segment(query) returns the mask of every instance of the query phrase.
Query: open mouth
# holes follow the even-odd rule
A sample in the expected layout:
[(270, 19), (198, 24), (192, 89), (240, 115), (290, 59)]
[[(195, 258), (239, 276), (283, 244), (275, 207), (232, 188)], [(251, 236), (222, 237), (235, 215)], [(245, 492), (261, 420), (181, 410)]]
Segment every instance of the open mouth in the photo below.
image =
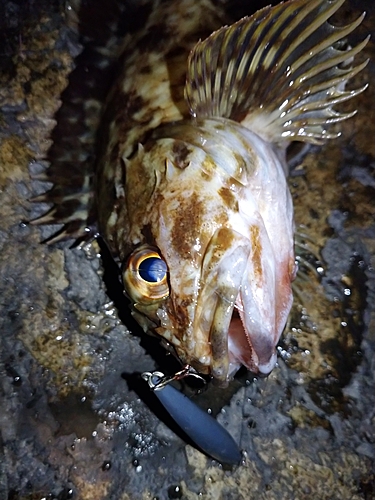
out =
[(242, 305), (239, 304), (240, 299), (237, 299), (233, 309), (228, 331), (228, 351), (230, 363), (235, 364), (239, 363), (245, 366), (250, 370), (256, 372), (257, 370), (257, 364), (249, 336), (245, 328), (243, 318), (243, 310)]
[(239, 295), (234, 306), (228, 332), (228, 348), (230, 361), (232, 364), (238, 362), (245, 366), (249, 370), (255, 373), (259, 373), (267, 375), (271, 372), (275, 365), (276, 361), (276, 355), (272, 337), (267, 337), (263, 334), (249, 333), (245, 325), (245, 314), (243, 311), (242, 301)]

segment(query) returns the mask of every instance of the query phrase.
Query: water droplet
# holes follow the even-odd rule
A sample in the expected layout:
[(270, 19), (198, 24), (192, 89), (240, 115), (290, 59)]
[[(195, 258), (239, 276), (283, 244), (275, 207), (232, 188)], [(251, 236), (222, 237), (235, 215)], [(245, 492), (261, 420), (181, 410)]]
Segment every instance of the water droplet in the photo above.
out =
[(110, 470), (111, 466), (112, 466), (111, 461), (104, 461), (101, 468), (103, 471), (107, 471)]
[(168, 498), (172, 500), (173, 499), (178, 499), (182, 498), (182, 490), (180, 486), (178, 485), (173, 485), (168, 488)]
[[(70, 500), (72, 497), (73, 499), (73, 493), (74, 495), (73, 489), (69, 488), (64, 488), (59, 494), (57, 497), (57, 500)], [(55, 496), (51, 495), (47, 496), (52, 498), (51, 499), (51, 500), (56, 498)]]

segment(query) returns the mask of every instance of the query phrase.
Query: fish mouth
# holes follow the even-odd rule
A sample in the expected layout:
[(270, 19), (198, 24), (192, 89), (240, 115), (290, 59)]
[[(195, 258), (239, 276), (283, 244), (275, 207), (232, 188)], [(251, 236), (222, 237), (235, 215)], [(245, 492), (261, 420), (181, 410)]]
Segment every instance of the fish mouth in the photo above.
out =
[[(200, 279), (201, 287), (194, 320), (195, 354), (192, 358), (197, 360), (208, 368), (214, 379), (225, 384), (242, 365), (252, 372), (267, 375), (276, 364), (275, 341), (275, 310), (271, 310), (273, 301), (265, 293), (258, 294), (258, 288), (266, 286), (262, 280), (257, 287), (253, 283), (257, 278), (253, 271), (254, 266), (253, 257), (250, 251), (252, 243), (248, 238), (230, 228), (222, 227), (215, 232), (205, 252)], [(268, 310), (262, 300), (262, 296), (269, 304)]]
[(277, 359), (272, 332), (249, 331), (246, 325), (246, 313), (243, 307), (240, 292), (237, 288), (237, 299), (234, 301), (235, 294), (225, 295), (217, 291), (205, 299), (206, 308), (200, 316), (198, 324), (192, 331), (190, 339), (195, 338), (191, 343), (181, 342), (181, 338), (173, 334), (173, 325), (165, 311), (160, 309), (158, 316), (160, 323), (154, 330), (164, 341), (164, 347), (173, 352), (173, 348), (178, 359), (184, 364), (189, 364), (199, 372), (205, 374), (210, 374), (219, 385), (225, 386), (242, 365), (255, 374), (267, 376), (273, 369)]
[[(272, 371), (275, 366), (277, 359), (273, 336), (270, 332), (268, 335), (263, 332), (251, 331), (246, 327), (246, 314), (244, 310), (240, 293), (239, 293), (233, 308), (228, 331), (228, 352), (230, 365), (234, 368), (236, 364), (242, 364), (249, 370), (254, 373), (266, 376)], [(251, 318), (247, 321), (251, 323)]]

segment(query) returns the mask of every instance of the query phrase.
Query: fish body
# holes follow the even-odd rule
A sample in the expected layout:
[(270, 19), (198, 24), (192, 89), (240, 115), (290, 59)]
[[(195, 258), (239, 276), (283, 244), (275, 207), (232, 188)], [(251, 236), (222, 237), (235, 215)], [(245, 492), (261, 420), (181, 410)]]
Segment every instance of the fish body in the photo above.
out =
[[(293, 205), (287, 184), (286, 147), (291, 140), (319, 143), (336, 135), (329, 131), (329, 125), (354, 115), (335, 111), (333, 106), (356, 95), (364, 89), (345, 91), (345, 82), (361, 70), (366, 63), (353, 67), (350, 61), (366, 45), (366, 40), (352, 49), (338, 43), (359, 25), (362, 18), (343, 28), (334, 27), (327, 21), (345, 0), (294, 0), (262, 10), (229, 26), (220, 28), (222, 14), (219, 7), (203, 1), (207, 14), (203, 19), (194, 2), (185, 1), (165, 6), (164, 17), (151, 15), (141, 35), (125, 41), (122, 57), (123, 68), (108, 98), (100, 131), (101, 142), (93, 187), (99, 231), (121, 267), (125, 292), (130, 299), (134, 316), (145, 330), (158, 334), (168, 348), (174, 351), (182, 363), (225, 384), (242, 364), (254, 372), (269, 373), (276, 363), (275, 347), (285, 325), (292, 303), (292, 282), (295, 276)], [(212, 35), (196, 44), (205, 28), (214, 31)], [(65, 219), (68, 235), (72, 215)]]

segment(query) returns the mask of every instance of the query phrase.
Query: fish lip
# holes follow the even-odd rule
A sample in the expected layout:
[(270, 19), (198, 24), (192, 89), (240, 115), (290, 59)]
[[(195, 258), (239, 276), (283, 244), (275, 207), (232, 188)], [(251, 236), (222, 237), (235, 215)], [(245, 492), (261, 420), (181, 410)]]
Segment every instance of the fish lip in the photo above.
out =
[[(263, 342), (263, 348), (259, 346), (255, 335), (249, 332), (246, 326), (244, 309), (240, 291), (235, 302), (229, 329), (228, 336), (230, 336), (230, 332), (231, 326), (236, 314), (237, 314), (241, 322), (243, 334), (249, 348), (248, 359), (247, 363), (242, 360), (242, 363), (252, 372), (265, 376), (269, 375), (276, 365), (277, 359), (277, 355), (273, 341), (268, 342), (262, 337), (259, 338), (260, 342)], [(264, 353), (268, 353), (269, 355), (265, 357)]]
[(269, 375), (274, 368), (276, 364), (277, 360), (277, 355), (275, 349), (272, 354), (268, 363), (259, 363), (258, 366), (259, 373), (265, 376)]

